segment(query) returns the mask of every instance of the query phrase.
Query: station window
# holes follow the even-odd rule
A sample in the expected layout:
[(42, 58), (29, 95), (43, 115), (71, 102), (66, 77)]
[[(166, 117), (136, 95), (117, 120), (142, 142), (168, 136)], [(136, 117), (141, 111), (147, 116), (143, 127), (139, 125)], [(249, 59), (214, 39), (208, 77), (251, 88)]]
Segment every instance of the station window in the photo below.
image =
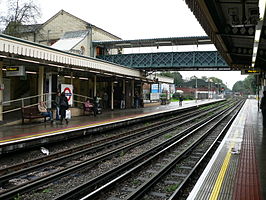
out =
[(83, 46), (81, 46), (81, 55), (84, 55), (85, 53), (85, 47)]

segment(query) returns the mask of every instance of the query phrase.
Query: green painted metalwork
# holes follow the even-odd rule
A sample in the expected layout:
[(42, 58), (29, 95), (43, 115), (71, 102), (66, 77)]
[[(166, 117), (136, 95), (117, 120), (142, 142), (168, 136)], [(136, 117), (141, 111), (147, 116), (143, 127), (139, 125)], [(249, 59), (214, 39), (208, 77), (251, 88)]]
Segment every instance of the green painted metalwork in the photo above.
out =
[(135, 68), (148, 69), (146, 68), (166, 69), (170, 70), (176, 68), (182, 68), (183, 70), (191, 68), (195, 68), (199, 69), (204, 68), (205, 70), (215, 68), (216, 70), (220, 68), (230, 70), (229, 66), (227, 64), (217, 51), (195, 51), (191, 52), (176, 52), (154, 53), (128, 54), (106, 55), (102, 56), (98, 56), (97, 58), (122, 65), (131, 67)]

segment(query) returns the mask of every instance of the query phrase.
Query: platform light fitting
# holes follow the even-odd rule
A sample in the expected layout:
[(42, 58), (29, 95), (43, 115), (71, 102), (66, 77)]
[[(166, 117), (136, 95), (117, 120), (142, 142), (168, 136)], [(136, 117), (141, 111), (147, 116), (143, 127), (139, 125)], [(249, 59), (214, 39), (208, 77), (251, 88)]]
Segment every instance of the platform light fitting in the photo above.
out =
[(115, 46), (131, 46), (131, 44), (129, 43), (117, 43), (119, 44), (115, 44)]
[(37, 72), (30, 71), (26, 71), (27, 74), (37, 74)]
[(260, 18), (256, 26), (254, 41), (253, 47), (252, 64), (253, 69), (255, 66), (255, 64), (257, 56), (258, 46), (260, 41), (261, 31), (263, 26), (264, 16), (265, 14), (266, 0), (259, 0), (259, 4)]
[(170, 41), (159, 41), (155, 42), (155, 44), (172, 44), (172, 42)]
[(83, 77), (79, 77), (80, 80), (90, 80), (87, 78)]
[(64, 78), (76, 78), (73, 76), (74, 77), (68, 76), (64, 76)]
[(198, 40), (199, 44), (201, 42), (211, 42), (211, 40), (210, 39), (206, 39), (204, 40)]

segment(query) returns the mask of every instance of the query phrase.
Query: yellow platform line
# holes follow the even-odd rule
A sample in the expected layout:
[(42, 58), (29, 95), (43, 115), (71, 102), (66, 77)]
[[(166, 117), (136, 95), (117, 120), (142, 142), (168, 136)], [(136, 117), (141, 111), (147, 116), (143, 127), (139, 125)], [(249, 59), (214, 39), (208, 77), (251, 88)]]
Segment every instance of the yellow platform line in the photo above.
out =
[(33, 135), (24, 136), (20, 137), (7, 139), (3, 140), (0, 141), (0, 145), (2, 143), (14, 141), (18, 140), (17, 141), (25, 139), (37, 137), (51, 135), (49, 134), (63, 133), (67, 131), (82, 129), (88, 128), (93, 126), (102, 125), (108, 123), (115, 122), (119, 122), (119, 121), (127, 119), (128, 120), (133, 119), (139, 117), (145, 116), (145, 114), (141, 114), (136, 117), (131, 117), (123, 119), (117, 120), (108, 120), (96, 123), (89, 124), (86, 125), (73, 127), (69, 128), (61, 129), (53, 131), (46, 132), (42, 133), (38, 133)]
[[(226, 172), (228, 168), (230, 159), (231, 157), (231, 147), (230, 147), (228, 152), (227, 153), (222, 166), (217, 178), (214, 186), (210, 197), (209, 200), (215, 200), (217, 199), (220, 192), (221, 188), (225, 175)], [(231, 146), (233, 146), (232, 144)]]

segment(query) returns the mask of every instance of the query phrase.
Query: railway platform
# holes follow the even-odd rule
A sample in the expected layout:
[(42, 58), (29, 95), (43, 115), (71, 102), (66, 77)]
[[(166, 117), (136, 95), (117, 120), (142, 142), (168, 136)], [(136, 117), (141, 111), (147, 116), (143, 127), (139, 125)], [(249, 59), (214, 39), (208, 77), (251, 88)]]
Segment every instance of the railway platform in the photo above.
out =
[(110, 111), (105, 111), (101, 114), (96, 116), (90, 115), (74, 117), (70, 120), (69, 124), (64, 124), (62, 125), (58, 122), (49, 123), (50, 121), (38, 123), (28, 123), (23, 125), (1, 126), (0, 131), (0, 154), (26, 148), (32, 147), (37, 145), (60, 141), (79, 136), (99, 131), (103, 131), (112, 128), (135, 123), (141, 120), (154, 118), (164, 114), (166, 112), (175, 112), (193, 107), (211, 103), (222, 100), (219, 100), (198, 100), (197, 102), (193, 101), (184, 101), (182, 107), (179, 107), (178, 102), (171, 102), (170, 104), (134, 109), (130, 109)]
[(248, 99), (245, 103), (240, 112), (234, 121), (231, 127), (202, 174), (187, 199), (191, 200), (216, 199), (225, 200), (223, 199), (246, 200), (254, 199), (255, 200), (266, 199), (266, 138), (266, 129), (262, 127), (262, 116), (260, 111), (258, 111), (258, 105), (256, 100)]

